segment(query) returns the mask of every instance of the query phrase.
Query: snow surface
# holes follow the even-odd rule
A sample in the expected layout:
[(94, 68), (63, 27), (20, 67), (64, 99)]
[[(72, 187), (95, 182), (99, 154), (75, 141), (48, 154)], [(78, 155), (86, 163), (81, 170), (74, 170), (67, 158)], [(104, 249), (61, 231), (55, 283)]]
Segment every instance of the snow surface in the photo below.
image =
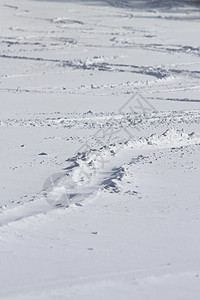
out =
[(9, 2), (2, 0), (0, 6), (0, 132), (1, 136), (0, 151), (0, 183), (0, 300), (95, 299), (136, 300), (197, 300), (200, 294), (200, 144), (200, 42), (200, 1), (152, 1), (148, 0), (68, 1), (13, 0)]

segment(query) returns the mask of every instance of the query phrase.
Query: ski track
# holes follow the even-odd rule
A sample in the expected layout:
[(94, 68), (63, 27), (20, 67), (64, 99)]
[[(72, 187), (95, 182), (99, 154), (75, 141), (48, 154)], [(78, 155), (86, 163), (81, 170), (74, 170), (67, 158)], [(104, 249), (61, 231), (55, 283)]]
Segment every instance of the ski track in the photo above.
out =
[[(96, 18), (88, 19), (86, 14), (81, 17), (76, 11), (74, 19), (61, 16), (46, 18), (42, 16), (34, 16), (34, 12), (12, 5), (2, 4), (3, 10), (17, 11), (17, 19), (23, 19), (26, 24), (32, 23), (31, 32), (28, 26), (10, 26), (5, 35), (0, 36), (1, 45), (0, 56), (0, 61), (9, 64), (10, 59), (15, 64), (26, 68), (28, 72), (10, 75), (6, 67), (2, 68), (0, 76), (0, 94), (14, 93), (88, 95), (119, 95), (132, 94), (137, 89), (142, 89), (146, 94), (153, 93), (157, 94), (166, 91), (166, 95), (172, 91), (189, 91), (195, 89), (199, 92), (199, 80), (200, 76), (199, 63), (200, 47), (192, 45), (174, 42), (168, 43), (159, 37), (159, 30), (155, 26), (150, 30), (146, 27), (135, 27), (133, 23), (135, 19), (146, 19), (151, 23), (151, 19), (193, 22), (198, 21), (198, 8), (190, 6), (189, 14), (184, 13), (187, 2), (174, 8), (168, 16), (167, 12), (172, 5), (162, 4), (157, 7), (158, 3), (150, 3), (145, 1), (142, 6), (138, 3), (134, 4), (130, 1), (107, 1), (113, 8), (108, 15), (113, 18), (114, 24), (100, 22), (102, 18), (106, 20), (107, 15), (102, 15), (101, 11), (94, 10)], [(69, 70), (87, 72), (102, 72), (115, 74), (120, 73), (138, 76), (137, 81), (106, 84), (95, 84), (77, 86), (45, 87), (41, 88), (37, 82), (35, 88), (30, 88), (27, 83), (20, 82), (16, 87), (8, 87), (11, 78), (33, 78), (39, 75), (43, 77), (69, 71)], [(145, 51), (151, 62), (151, 53), (156, 53), (161, 56), (166, 55), (170, 56), (174, 63), (166, 65), (161, 63), (143, 64), (132, 64), (123, 62), (123, 58), (117, 54), (124, 49), (125, 53), (124, 57), (132, 57), (132, 51)], [(68, 48), (73, 50), (94, 48), (101, 49), (103, 54), (84, 58), (63, 59), (50, 57), (56, 51), (65, 52)], [(191, 69), (184, 68), (182, 63), (177, 63), (175, 58), (182, 54), (184, 59), (192, 58), (190, 63)], [(115, 27), (116, 18), (121, 18), (126, 22), (125, 26)], [(48, 31), (44, 31), (44, 26), (33, 26), (38, 22), (47, 23), (49, 27)], [(181, 101), (182, 97), (176, 98), (167, 96), (161, 98)], [(105, 39), (106, 35), (106, 42), (102, 45), (98, 40)], [(141, 76), (146, 76), (146, 80), (140, 80)], [(166, 14), (160, 14), (160, 10), (166, 12)], [(195, 94), (192, 100), (198, 100)], [(152, 85), (156, 86), (152, 92)], [(137, 11), (138, 6), (141, 12)], [(107, 54), (109, 49), (111, 54)], [(133, 14), (130, 9), (134, 10)]]
[[(128, 140), (124, 142), (120, 142), (109, 145), (105, 145), (98, 150), (95, 149), (84, 152), (80, 152), (75, 156), (67, 160), (69, 166), (64, 169), (57, 179), (51, 179), (50, 186), (49, 183), (44, 186), (44, 190), (39, 194), (27, 202), (21, 204), (17, 207), (9, 209), (4, 209), (0, 211), (1, 217), (0, 226), (4, 226), (10, 223), (17, 222), (24, 219), (47, 213), (53, 210), (71, 205), (81, 206), (83, 201), (94, 197), (100, 192), (107, 191), (113, 193), (119, 193), (124, 192), (129, 195), (134, 195), (138, 193), (134, 190), (129, 189), (125, 191), (121, 183), (124, 177), (134, 178), (134, 174), (130, 174), (129, 167), (133, 164), (146, 160), (145, 153), (151, 154), (158, 149), (177, 149), (185, 147), (189, 145), (200, 145), (200, 134), (195, 135), (194, 133), (187, 134), (182, 130), (169, 129), (159, 136), (155, 134), (147, 138), (141, 138), (138, 140)], [(74, 186), (75, 190), (71, 191), (70, 185)], [(63, 194), (65, 198), (67, 193), (67, 199), (63, 199)]]
[[(65, 117), (55, 117), (51, 118), (49, 117), (42, 120), (41, 118), (21, 119), (10, 119), (0, 120), (0, 127), (53, 127), (57, 128), (62, 127), (68, 129), (76, 128), (79, 129), (102, 129), (106, 128), (123, 129), (133, 129), (133, 131), (138, 124), (142, 130), (143, 129), (151, 125), (156, 127), (160, 125), (171, 126), (178, 124), (199, 124), (200, 120), (200, 114), (199, 110), (192, 110), (188, 111), (187, 110), (183, 111), (168, 112), (136, 113), (126, 113), (122, 114), (104, 113), (94, 113), (90, 111), (87, 113), (82, 114), (78, 113), (74, 114), (69, 114)], [(199, 102), (200, 100), (180, 99), (166, 99), (172, 101), (186, 101), (191, 102), (195, 101)]]

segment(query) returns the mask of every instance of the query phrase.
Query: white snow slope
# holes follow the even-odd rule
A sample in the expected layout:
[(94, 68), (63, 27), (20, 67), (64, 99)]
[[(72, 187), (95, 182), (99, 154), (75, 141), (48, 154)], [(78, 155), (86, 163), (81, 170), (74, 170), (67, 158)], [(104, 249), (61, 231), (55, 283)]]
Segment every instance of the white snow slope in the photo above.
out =
[(1, 0), (0, 8), (0, 169), (0, 300), (57, 299), (68, 300), (148, 300), (200, 300), (200, 158), (200, 1), (165, 1), (137, 0), (81, 1)]

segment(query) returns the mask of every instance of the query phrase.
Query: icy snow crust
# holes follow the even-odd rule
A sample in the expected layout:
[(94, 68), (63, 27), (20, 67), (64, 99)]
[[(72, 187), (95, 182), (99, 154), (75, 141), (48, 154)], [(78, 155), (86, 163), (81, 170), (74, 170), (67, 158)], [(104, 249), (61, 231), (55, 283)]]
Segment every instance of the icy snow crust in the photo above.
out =
[(0, 300), (54, 299), (87, 300), (93, 299), (138, 300), (178, 300), (199, 299), (200, 289), (199, 237), (200, 233), (200, 187), (199, 183), (200, 157), (200, 97), (200, 47), (199, 43), (200, 25), (200, 10), (199, 1), (64, 1), (46, 1), (16, 0), (8, 3), (4, 0), (0, 5), (0, 131), (1, 135), (0, 210)]

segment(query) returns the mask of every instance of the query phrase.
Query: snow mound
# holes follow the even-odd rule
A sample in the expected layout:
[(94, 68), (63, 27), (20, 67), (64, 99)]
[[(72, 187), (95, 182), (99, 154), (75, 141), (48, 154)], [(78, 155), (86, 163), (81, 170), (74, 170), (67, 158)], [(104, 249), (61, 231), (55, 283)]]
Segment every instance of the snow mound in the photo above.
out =
[(167, 145), (171, 143), (178, 143), (182, 142), (184, 144), (190, 143), (191, 141), (194, 142), (194, 143), (199, 141), (198, 137), (195, 136), (194, 132), (188, 134), (182, 129), (183, 130), (179, 130), (172, 128), (168, 129), (161, 135), (154, 134), (149, 137), (151, 138), (147, 138), (147, 144), (152, 145)]

